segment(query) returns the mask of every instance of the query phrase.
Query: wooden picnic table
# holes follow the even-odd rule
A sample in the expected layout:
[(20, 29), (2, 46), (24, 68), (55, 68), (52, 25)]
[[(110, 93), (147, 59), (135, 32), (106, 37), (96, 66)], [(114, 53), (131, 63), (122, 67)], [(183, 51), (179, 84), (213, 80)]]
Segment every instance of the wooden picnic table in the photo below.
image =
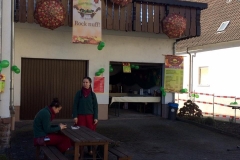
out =
[[(93, 131), (86, 127), (82, 127), (82, 126), (78, 129), (73, 129), (70, 127), (69, 127), (66, 129), (62, 130), (63, 135), (64, 134), (72, 140), (75, 144), (74, 156), (74, 160), (78, 160), (79, 158), (79, 147), (82, 146), (96, 146), (94, 147), (93, 148), (93, 159), (96, 160), (96, 150), (97, 146), (102, 145), (104, 146), (104, 160), (108, 160), (108, 151), (109, 143), (113, 142), (114, 141), (110, 139), (94, 131)], [(80, 156), (81, 159), (83, 159), (83, 151)]]

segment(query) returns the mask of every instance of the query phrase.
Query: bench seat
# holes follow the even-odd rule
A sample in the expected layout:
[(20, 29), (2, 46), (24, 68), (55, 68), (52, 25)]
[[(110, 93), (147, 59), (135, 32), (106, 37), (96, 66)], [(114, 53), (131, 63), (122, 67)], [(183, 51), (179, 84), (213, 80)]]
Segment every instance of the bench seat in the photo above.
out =
[(112, 147), (111, 149), (110, 147), (108, 151), (114, 155), (117, 156), (117, 160), (131, 160), (132, 158), (126, 154), (118, 147)]
[(54, 146), (40, 146), (40, 149), (38, 146), (37, 148), (41, 150), (39, 151), (42, 151), (44, 155), (45, 160), (46, 158), (50, 160), (69, 160)]

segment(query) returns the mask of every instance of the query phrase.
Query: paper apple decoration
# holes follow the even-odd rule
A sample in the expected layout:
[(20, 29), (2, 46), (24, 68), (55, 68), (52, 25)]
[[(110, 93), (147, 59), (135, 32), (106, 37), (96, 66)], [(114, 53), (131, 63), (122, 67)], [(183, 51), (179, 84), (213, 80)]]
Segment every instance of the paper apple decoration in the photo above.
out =
[(122, 6), (121, 7), (125, 6), (130, 3), (132, 3), (132, 0), (110, 0), (115, 4)]
[(41, 27), (47, 28), (52, 30), (64, 25), (65, 15), (66, 15), (66, 11), (62, 3), (58, 0), (41, 0), (37, 2), (36, 7), (34, 14), (34, 16), (36, 20)]

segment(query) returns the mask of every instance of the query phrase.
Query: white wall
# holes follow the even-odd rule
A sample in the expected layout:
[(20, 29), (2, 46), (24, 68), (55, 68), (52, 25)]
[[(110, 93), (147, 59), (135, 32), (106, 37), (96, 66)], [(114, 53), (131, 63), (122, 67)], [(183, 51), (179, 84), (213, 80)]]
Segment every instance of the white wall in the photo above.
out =
[[(100, 68), (105, 68), (104, 77), (105, 75), (105, 85), (104, 89), (105, 93), (101, 94), (97, 94), (99, 104), (108, 104), (109, 78), (109, 61), (130, 62), (141, 62), (164, 63), (164, 58), (163, 54), (171, 54), (173, 53), (172, 49), (174, 40), (169, 40), (166, 36), (155, 34), (134, 32), (108, 31), (104, 30), (103, 35), (103, 40), (106, 45), (102, 51), (97, 50), (97, 45), (75, 44), (71, 43), (72, 27), (61, 27), (53, 31), (48, 29), (43, 28), (36, 24), (16, 23), (15, 26), (15, 45), (16, 55), (15, 57), (16, 65), (21, 68), (21, 57), (36, 58), (63, 59), (70, 59), (89, 60), (89, 76), (94, 77), (95, 72)], [(15, 83), (15, 105), (20, 105), (20, 89), (21, 74), (17, 74), (15, 77), (14, 85)]]
[[(204, 93), (213, 94), (217, 96), (227, 96), (240, 97), (240, 78), (238, 69), (240, 62), (240, 53), (239, 55), (240, 47), (239, 46), (228, 44), (228, 46), (224, 43), (225, 48), (217, 49), (216, 48), (221, 46), (221, 44), (212, 45), (208, 47), (204, 45), (204, 51), (198, 52), (196, 53), (196, 57), (193, 58), (193, 91), (200, 93)], [(197, 103), (202, 111), (209, 113), (213, 113), (213, 106), (214, 108), (214, 115), (219, 115), (219, 118), (225, 120), (229, 120), (230, 116), (235, 116), (235, 111), (230, 107), (218, 105), (209, 104)], [(232, 102), (234, 102), (236, 98), (221, 98), (210, 96), (202, 95), (198, 95), (201, 97), (195, 100), (197, 101), (212, 102), (221, 104), (228, 105)], [(203, 67), (205, 66), (209, 67), (209, 86), (199, 86), (199, 67)], [(184, 68), (184, 85), (189, 85), (189, 74), (188, 76), (189, 71)], [(179, 99), (183, 99), (185, 100), (189, 98), (187, 94), (180, 94)], [(237, 118), (239, 118), (240, 118), (240, 111), (237, 109), (236, 114)], [(185, 61), (184, 65), (189, 67), (189, 56), (187, 61)], [(179, 102), (181, 108), (184, 101), (180, 100)], [(178, 93), (176, 94), (176, 99), (178, 99)], [(240, 104), (240, 100), (237, 100), (238, 104)], [(215, 48), (212, 51), (211, 48)], [(223, 117), (224, 114), (227, 117)], [(240, 121), (239, 119), (236, 121)], [(185, 71), (187, 74), (186, 76)], [(199, 48), (201, 50), (200, 46)]]
[[(2, 59), (10, 61), (11, 43), (11, 1), (9, 0), (3, 0), (3, 4), (2, 9), (3, 7), (2, 14), (2, 46), (1, 50), (2, 54)], [(0, 93), (0, 100), (1, 98), (0, 105), (0, 116), (3, 118), (9, 117), (10, 115), (9, 109), (10, 101), (10, 67), (6, 68), (4, 68), (1, 73), (5, 75), (6, 75), (5, 87), (5, 91), (4, 93)]]
[[(194, 67), (193, 68), (193, 80), (194, 84), (193, 86), (194, 90), (198, 92), (211, 93), (218, 94), (216, 95), (236, 96), (240, 97), (240, 78), (238, 70), (240, 62), (240, 57), (239, 50), (240, 52), (240, 47), (235, 47), (233, 48), (229, 48), (223, 49), (197, 53), (195, 58), (193, 58)], [(199, 86), (198, 82), (199, 76), (199, 67), (203, 67), (201, 66), (208, 66), (209, 68), (209, 78), (210, 82), (209, 83), (210, 87), (203, 87)]]

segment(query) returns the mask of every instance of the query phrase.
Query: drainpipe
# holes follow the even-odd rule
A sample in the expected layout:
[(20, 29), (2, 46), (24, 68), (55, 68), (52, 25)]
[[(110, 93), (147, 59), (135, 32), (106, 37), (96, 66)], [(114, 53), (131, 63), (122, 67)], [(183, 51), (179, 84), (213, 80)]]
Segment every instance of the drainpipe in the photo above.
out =
[(189, 97), (191, 96), (192, 88), (193, 88), (192, 85), (192, 57), (191, 53), (189, 53), (189, 48), (187, 48), (187, 54), (189, 54)]
[[(3, 1), (0, 2), (1, 3), (1, 7), (0, 10), (1, 8), (0, 14), (3, 15), (3, 10), (2, 12), (3, 5)], [(0, 49), (0, 63), (2, 60), (2, 49)], [(2, 48), (2, 39), (1, 41), (0, 48)], [(1, 17), (1, 22), (0, 22), (2, 25), (2, 19)], [(2, 29), (0, 31), (2, 36)], [(0, 95), (0, 102), (1, 100), (1, 93)], [(1, 121), (1, 116), (0, 119)]]
[(176, 40), (173, 44), (173, 55), (177, 54), (176, 53), (176, 45), (177, 41)]
[[(173, 44), (173, 55), (176, 55), (176, 46), (177, 42), (176, 40)], [(172, 93), (172, 102), (175, 103), (175, 93)]]
[[(10, 108), (9, 106), (11, 117), (11, 130), (14, 130), (15, 128), (15, 118), (14, 101), (14, 74), (11, 70), (10, 77)], [(10, 61), (11, 67), (14, 63), (14, 46), (15, 48), (14, 39), (15, 41), (14, 36), (14, 0), (12, 0), (11, 3), (11, 11), (12, 9), (11, 16), (11, 57), (10, 55), (11, 59)]]

